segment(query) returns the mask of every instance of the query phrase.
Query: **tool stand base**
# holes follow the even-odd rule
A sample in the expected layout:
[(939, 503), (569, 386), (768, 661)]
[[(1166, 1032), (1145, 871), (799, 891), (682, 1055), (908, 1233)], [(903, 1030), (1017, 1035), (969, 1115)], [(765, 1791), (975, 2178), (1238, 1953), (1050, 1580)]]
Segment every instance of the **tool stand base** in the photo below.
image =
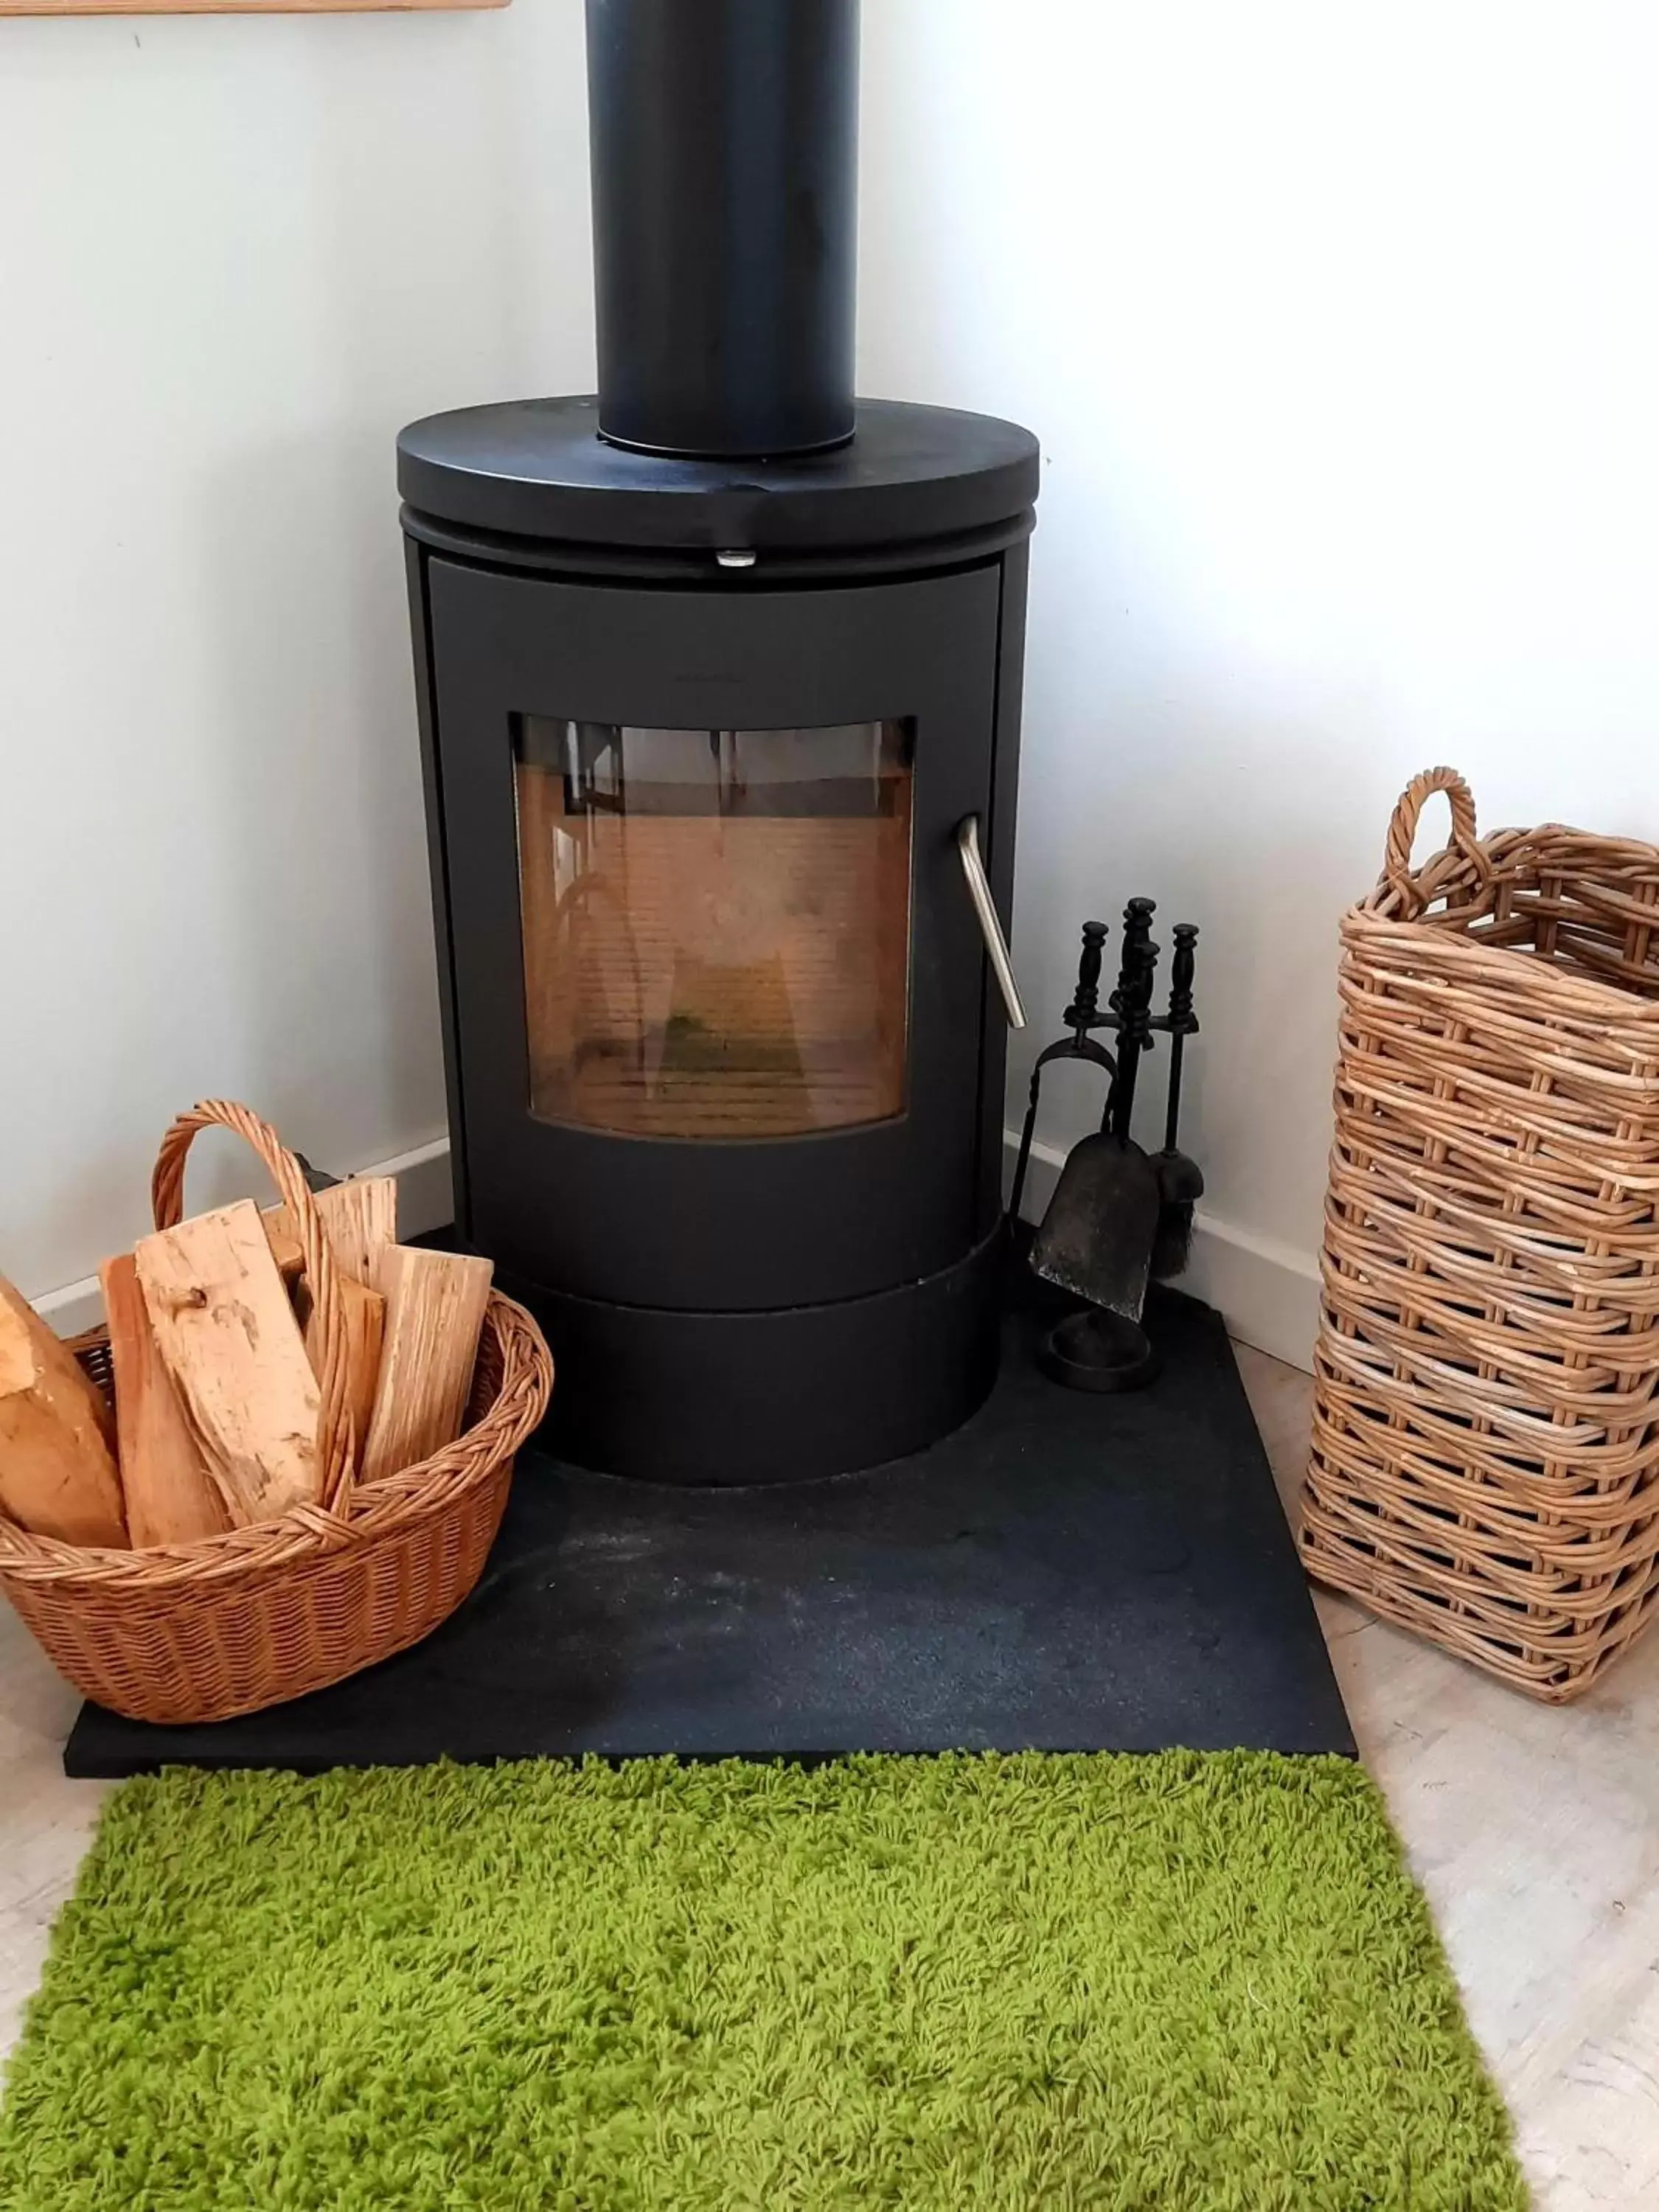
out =
[(1159, 1373), (1160, 1358), (1140, 1326), (1109, 1311), (1085, 1307), (1066, 1317), (1049, 1332), (1037, 1352), (1038, 1365), (1049, 1379), (1070, 1389), (1105, 1394), (1133, 1391), (1149, 1385)]

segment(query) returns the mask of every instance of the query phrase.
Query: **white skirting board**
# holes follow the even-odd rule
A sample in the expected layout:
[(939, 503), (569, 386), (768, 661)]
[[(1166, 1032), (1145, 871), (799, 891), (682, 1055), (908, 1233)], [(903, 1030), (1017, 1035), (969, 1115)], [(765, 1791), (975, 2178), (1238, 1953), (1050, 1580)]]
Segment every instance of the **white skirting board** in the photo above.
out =
[[(398, 1183), (398, 1224), (400, 1236), (415, 1236), (444, 1225), (453, 1218), (449, 1145), (447, 1136), (396, 1156), (349, 1171), (355, 1174), (393, 1176)], [(33, 1299), (37, 1310), (61, 1336), (73, 1336), (100, 1323), (103, 1318), (102, 1298), (97, 1278), (92, 1275)]]
[[(1239, 1227), (1200, 1208), (1196, 1214), (1191, 1261), (1179, 1285), (1220, 1310), (1233, 1337), (1297, 1368), (1310, 1370), (1318, 1313), (1319, 1279), (1317, 1262), (1310, 1255)], [(1066, 1154), (1038, 1139), (1034, 1144), (1021, 1210), (1028, 1219), (1038, 1218), (1047, 1205)], [(1018, 1146), (1018, 1131), (1005, 1129), (1005, 1188), (1011, 1183)]]
[[(1307, 1255), (1246, 1231), (1200, 1209), (1196, 1218), (1191, 1264), (1181, 1284), (1218, 1309), (1236, 1338), (1298, 1368), (1310, 1369), (1319, 1304), (1317, 1264)], [(399, 1230), (410, 1236), (441, 1226), (453, 1218), (447, 1139), (440, 1139), (392, 1158), (368, 1164), (354, 1173), (394, 1175), (399, 1182)], [(37, 1298), (36, 1307), (61, 1334), (71, 1336), (103, 1318), (96, 1277), (88, 1277)], [(1040, 1140), (1034, 1145), (1024, 1208), (1030, 1218), (1046, 1207), (1064, 1154)], [(1010, 1178), (1018, 1147), (1018, 1132), (1005, 1130), (1006, 1164)]]

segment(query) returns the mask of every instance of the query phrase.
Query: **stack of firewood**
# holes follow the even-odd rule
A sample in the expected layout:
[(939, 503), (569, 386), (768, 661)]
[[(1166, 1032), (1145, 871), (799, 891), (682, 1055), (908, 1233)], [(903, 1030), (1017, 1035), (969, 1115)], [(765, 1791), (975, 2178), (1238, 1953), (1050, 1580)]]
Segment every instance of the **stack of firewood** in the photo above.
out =
[[(0, 1511), (27, 1530), (76, 1544), (140, 1547), (189, 1543), (310, 1504), (339, 1502), (340, 1468), (331, 1481), (318, 1377), (316, 1319), (300, 1239), (286, 1210), (244, 1200), (159, 1231), (101, 1267), (113, 1381), (113, 1410), (73, 1356), (15, 1291), (0, 1279)], [(315, 1195), (343, 1300), (352, 1484), (371, 1482), (428, 1458), (460, 1433), (492, 1277), (489, 1261), (398, 1244), (394, 1182), (366, 1176), (334, 1185)]]

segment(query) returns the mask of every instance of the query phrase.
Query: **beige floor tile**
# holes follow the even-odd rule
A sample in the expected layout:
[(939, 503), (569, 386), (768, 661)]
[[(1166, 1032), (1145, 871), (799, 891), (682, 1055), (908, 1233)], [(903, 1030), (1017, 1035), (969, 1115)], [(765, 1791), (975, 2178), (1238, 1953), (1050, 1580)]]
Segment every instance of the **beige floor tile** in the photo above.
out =
[(107, 1786), (66, 1780), (61, 1771), (61, 1746), (78, 1706), (78, 1698), (53, 1673), (4, 1600), (0, 1600), (0, 2055), (9, 2050), (21, 2028), (23, 2009), (39, 1979), (52, 1920), (70, 1891)]

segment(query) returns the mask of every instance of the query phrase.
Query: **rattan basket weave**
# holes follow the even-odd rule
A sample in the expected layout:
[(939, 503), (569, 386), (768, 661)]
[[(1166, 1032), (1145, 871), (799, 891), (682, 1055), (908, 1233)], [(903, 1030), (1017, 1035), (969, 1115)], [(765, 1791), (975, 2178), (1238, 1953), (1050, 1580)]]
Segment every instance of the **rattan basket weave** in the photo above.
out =
[[(319, 1364), (331, 1500), (188, 1545), (132, 1550), (79, 1547), (27, 1533), (0, 1515), (0, 1585), (58, 1669), (88, 1698), (134, 1718), (167, 1723), (217, 1720), (286, 1700), (343, 1678), (418, 1641), (439, 1625), (473, 1589), (505, 1509), (514, 1453), (545, 1412), (553, 1375), (548, 1349), (532, 1318), (509, 1299), (491, 1295), (480, 1346), (466, 1426), (456, 1442), (428, 1460), (371, 1483), (352, 1485), (340, 1439), (344, 1415), (333, 1330), (325, 1322)], [(269, 1127), (240, 1106), (215, 1100), (179, 1118), (164, 1139), (153, 1190), (158, 1228), (181, 1218), (183, 1156), (198, 1129), (219, 1123), (246, 1137), (270, 1168), (300, 1231), (318, 1316), (334, 1303), (332, 1260), (301, 1169)], [(88, 1372), (108, 1388), (107, 1341), (98, 1331), (76, 1346)]]
[[(1553, 825), (1477, 839), (1473, 798), (1461, 776), (1439, 768), (1416, 778), (1395, 808), (1378, 887), (1342, 920), (1340, 1033), (1311, 1459), (1304, 1498), (1303, 1555), (1312, 1574), (1538, 1697), (1560, 1702), (1581, 1693), (1630, 1643), (1659, 1602), (1659, 849)], [(1436, 791), (1451, 800), (1452, 843), (1415, 872), (1409, 858), (1420, 806)]]

